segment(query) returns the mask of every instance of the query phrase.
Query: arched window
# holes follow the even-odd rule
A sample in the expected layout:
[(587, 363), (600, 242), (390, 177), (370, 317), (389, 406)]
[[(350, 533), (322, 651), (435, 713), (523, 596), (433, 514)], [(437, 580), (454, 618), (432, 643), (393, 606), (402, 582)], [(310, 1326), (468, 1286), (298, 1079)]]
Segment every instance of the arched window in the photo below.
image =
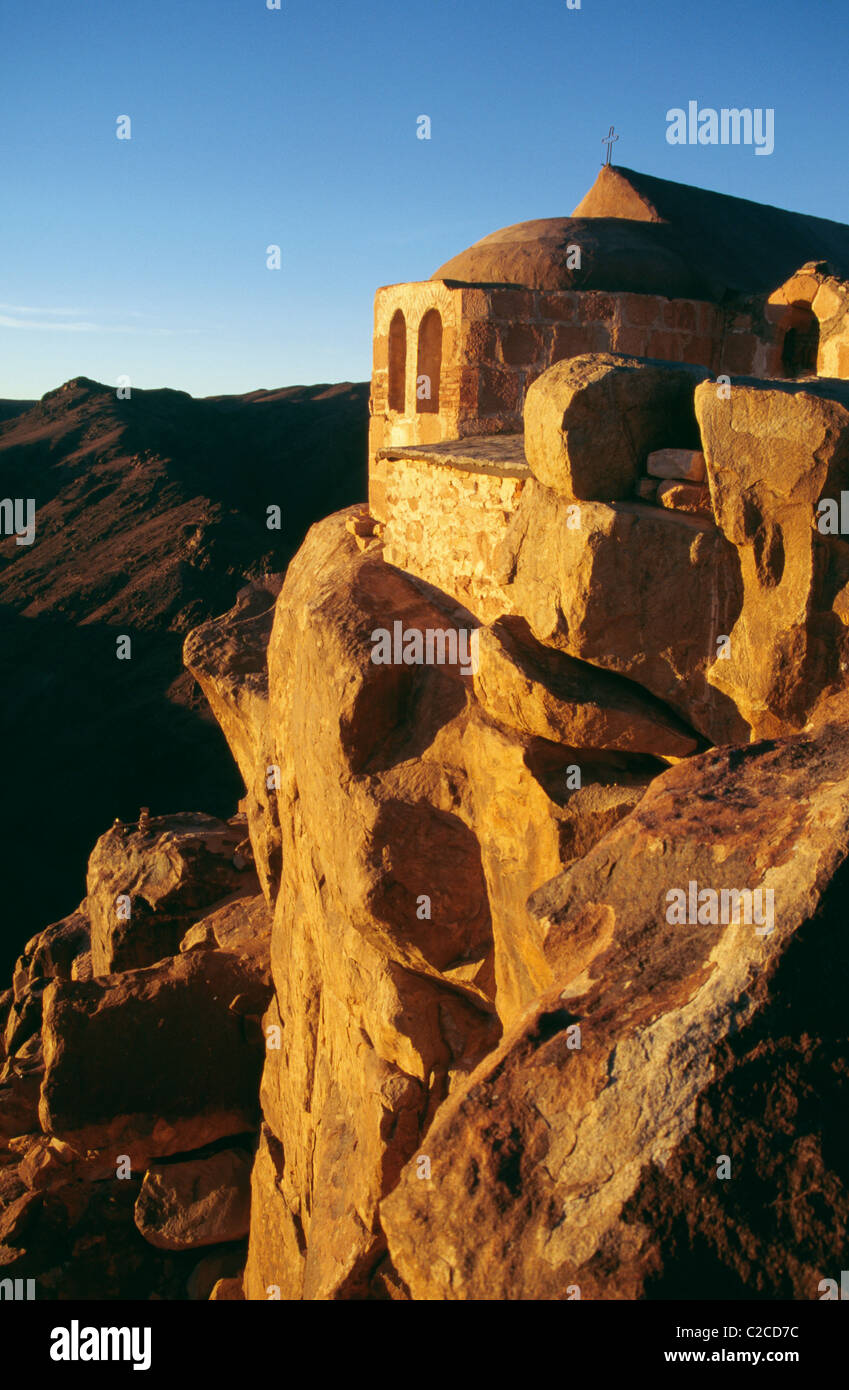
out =
[(792, 305), (786, 322), (781, 361), (783, 375), (792, 378), (797, 378), (816, 375), (819, 343), (819, 323), (809, 303), (801, 301)]
[(391, 411), (403, 413), (405, 408), (406, 384), (406, 354), (407, 336), (406, 321), (403, 313), (399, 308), (394, 314), (391, 321), (389, 331), (388, 362), (389, 373), (388, 390), (388, 404)]
[(419, 326), (416, 392), (416, 410), (421, 413), (439, 413), (440, 378), (442, 355), (442, 319), (437, 309), (430, 309), (424, 315)]

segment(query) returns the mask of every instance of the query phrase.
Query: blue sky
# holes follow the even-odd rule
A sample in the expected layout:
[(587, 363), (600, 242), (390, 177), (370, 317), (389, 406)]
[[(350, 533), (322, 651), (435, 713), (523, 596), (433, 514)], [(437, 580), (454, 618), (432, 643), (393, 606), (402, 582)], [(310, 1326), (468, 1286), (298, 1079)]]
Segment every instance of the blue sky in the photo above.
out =
[[(562, 0), (302, 0), (282, 0), (279, 12), (260, 0), (41, 0), (38, 4), (9, 3), (0, 13), (0, 135), (3, 171), (0, 207), (0, 397), (36, 397), (78, 374), (113, 383), (124, 374), (138, 387), (172, 386), (199, 395), (369, 377), (373, 291), (381, 284), (428, 278), (443, 261), (493, 229), (528, 218), (568, 214), (596, 177), (610, 123), (622, 134), (613, 161), (646, 172), (848, 222), (846, 67), (849, 9), (842, 0), (713, 0), (582, 0), (578, 11)], [(669, 146), (665, 113), (692, 100), (704, 106), (774, 107), (776, 152), (759, 158), (751, 147)], [(266, 269), (266, 246), (281, 245), (281, 270)], [(130, 115), (132, 140), (116, 139), (116, 120)], [(416, 121), (430, 115), (432, 139), (416, 139)]]

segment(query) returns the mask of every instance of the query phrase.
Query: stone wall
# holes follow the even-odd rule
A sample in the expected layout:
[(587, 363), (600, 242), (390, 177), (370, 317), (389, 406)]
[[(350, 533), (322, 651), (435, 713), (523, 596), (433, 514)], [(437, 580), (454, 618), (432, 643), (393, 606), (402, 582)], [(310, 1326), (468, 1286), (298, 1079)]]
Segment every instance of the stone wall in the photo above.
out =
[(503, 539), (528, 475), (527, 470), (514, 470), (461, 467), (455, 462), (444, 464), (425, 455), (381, 460), (384, 469), (386, 520), (384, 531), (384, 560), (419, 577), (456, 599), (486, 623), (511, 609), (503, 589), (493, 579), (496, 549)]

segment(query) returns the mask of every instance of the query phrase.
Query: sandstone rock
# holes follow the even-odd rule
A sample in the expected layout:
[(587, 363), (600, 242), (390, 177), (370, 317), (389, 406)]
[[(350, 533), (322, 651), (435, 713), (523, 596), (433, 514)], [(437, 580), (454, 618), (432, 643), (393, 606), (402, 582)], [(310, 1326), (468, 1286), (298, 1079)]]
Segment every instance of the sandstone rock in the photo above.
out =
[(135, 1224), (144, 1238), (159, 1249), (182, 1250), (243, 1239), (249, 1233), (251, 1155), (243, 1149), (225, 1149), (206, 1157), (193, 1157), (170, 1163), (152, 1165), (145, 1174), (135, 1206)]
[(471, 720), (463, 736), (463, 754), (474, 800), (475, 819), (492, 918), (497, 1009), (505, 1027), (551, 984), (552, 973), (543, 951), (539, 924), (527, 909), (528, 897), (568, 861), (585, 854), (613, 825), (633, 808), (660, 767), (651, 760), (564, 748), (537, 740), (519, 741), (478, 716)]
[(70, 978), (74, 980), (91, 980), (94, 975), (91, 952), (87, 951), (75, 958), (71, 965)]
[(481, 629), (479, 636), (479, 669), (474, 678), (474, 691), (485, 710), (495, 720), (521, 732), (577, 748), (611, 749), (659, 755), (684, 756), (696, 750), (699, 742), (666, 708), (634, 685), (535, 641), (525, 622), (505, 619), (490, 629)]
[(13, 987), (16, 1000), (23, 995), (27, 987), (39, 980), (51, 978), (69, 979), (76, 958), (88, 951), (90, 943), (90, 927), (85, 900), (77, 910), (59, 921), (50, 925), (31, 939), (16, 963), (13, 980)]
[(705, 458), (702, 451), (673, 448), (668, 448), (652, 452), (646, 461), (646, 471), (652, 477), (663, 479), (685, 480), (695, 483), (699, 483), (705, 480), (706, 474)]
[(119, 829), (110, 830), (96, 843), (88, 865), (88, 898), (92, 930), (92, 961), (95, 976), (149, 965), (177, 952), (180, 938), (203, 910), (235, 892), (249, 894), (256, 891), (256, 877), (252, 866), (235, 867), (234, 854), (244, 835), (244, 822), (238, 817), (227, 823), (198, 812), (150, 819), (148, 828), (126, 834)]
[(244, 1301), (244, 1296), (241, 1275), (230, 1278), (219, 1278), (213, 1287), (209, 1297), (209, 1301)]
[(710, 491), (717, 524), (737, 549), (742, 583), (742, 605), (733, 626), (726, 629), (731, 645), (712, 664), (707, 675), (711, 684), (734, 700), (756, 736), (773, 736), (801, 728), (821, 693), (844, 683), (849, 651), (846, 633), (849, 620), (840, 592), (849, 577), (849, 546), (845, 540), (820, 533), (815, 523), (820, 498), (840, 499), (841, 490), (849, 487), (849, 385), (832, 380), (801, 383), (744, 381), (733, 384), (730, 400), (721, 400), (707, 384), (696, 392), (696, 406), (704, 443)]
[(20, 1245), (30, 1224), (40, 1211), (43, 1200), (41, 1193), (27, 1191), (15, 1199), (8, 1205), (0, 1208), (0, 1244)]
[(533, 480), (526, 485), (500, 554), (500, 574), (515, 613), (526, 619), (536, 639), (592, 664), (628, 677), (660, 699), (685, 721), (714, 742), (745, 738), (749, 728), (731, 700), (707, 681), (716, 659), (719, 637), (730, 633), (743, 600), (735, 548), (709, 521), (634, 502), (581, 502), (579, 530), (569, 526), (569, 502)]
[(4, 1139), (36, 1132), (39, 1128), (38, 1107), (43, 1071), (43, 1059), (40, 1033), (36, 1032), (8, 1059), (0, 1072), (0, 1148)]
[(115, 1163), (117, 1154), (129, 1154), (134, 1171), (153, 1158), (198, 1148), (226, 1136), (243, 1134), (255, 1125), (259, 1059), (257, 1048), (245, 1039), (242, 1021), (228, 1011), (228, 1002), (239, 992), (255, 993), (257, 1014), (263, 1010), (268, 992), (250, 981), (234, 956), (216, 950), (179, 956), (152, 966), (83, 982), (53, 982), (45, 994), (44, 1041), (45, 1073), (39, 1110), (42, 1129), (82, 1149), (102, 1152)]
[(14, 1002), (14, 993), (11, 988), (0, 993), (0, 1060), (6, 1056), (5, 1037), (5, 1029), (9, 1014)]
[(642, 477), (637, 480), (634, 492), (637, 499), (647, 502), (654, 502), (656, 499), (658, 484), (656, 480), (649, 478)]
[(245, 1257), (243, 1243), (207, 1255), (195, 1265), (186, 1283), (186, 1294), (191, 1301), (207, 1301), (211, 1299), (215, 1287), (224, 1280), (236, 1279)]
[(282, 1145), (268, 1125), (263, 1122), (251, 1178), (251, 1232), (243, 1285), (245, 1299), (261, 1301), (276, 1297), (294, 1298), (303, 1287), (304, 1259), (306, 1247), (297, 1194), (290, 1188), (290, 1197), (284, 1194), (285, 1168)]
[(114, 1171), (114, 1164), (110, 1163), (106, 1168), (90, 1161), (90, 1156), (77, 1148), (54, 1137), (39, 1135), (23, 1157), (19, 1169), (21, 1178), (32, 1191), (39, 1191), (75, 1180), (87, 1178), (92, 1181), (102, 1178), (109, 1172)]
[(709, 489), (699, 484), (680, 482), (671, 479), (659, 484), (656, 495), (657, 501), (663, 506), (671, 510), (699, 516), (712, 517), (711, 499)]
[[(50, 978), (70, 979), (76, 961), (89, 949), (90, 928), (85, 901), (75, 912), (50, 925), (30, 939), (14, 966), (12, 998), (6, 1014), (3, 1035), (3, 1050), (7, 1056), (20, 1052), (27, 1040), (40, 1031), (43, 993)], [(6, 1123), (0, 1110), (0, 1130)]]
[[(114, 1167), (110, 1179), (80, 1182), (71, 1167), (63, 1174), (58, 1168), (44, 1189), (27, 1193), (25, 1211), (17, 1210), (22, 1224), (13, 1237), (19, 1245), (0, 1244), (0, 1263), (3, 1275), (35, 1279), (38, 1299), (66, 1300), (84, 1292), (96, 1300), (185, 1298), (186, 1278), (197, 1255), (158, 1251), (141, 1239), (133, 1223), (133, 1207), (140, 1180), (114, 1178)], [(9, 1212), (0, 1213), (0, 1224)]]
[(272, 908), (280, 879), (280, 838), (274, 784), (276, 776), (268, 743), (268, 689), (266, 655), (274, 613), (274, 600), (281, 584), (279, 576), (243, 588), (232, 610), (192, 631), (184, 643), (184, 662), (200, 685), (224, 733), (247, 788), (246, 807), (255, 860), (262, 890)]
[[(432, 1179), (420, 1181), (412, 1162), (380, 1207), (391, 1259), (415, 1299), (546, 1299), (686, 1297), (815, 1298), (823, 1270), (840, 1269), (849, 1177), (840, 1096), (849, 1064), (842, 983), (849, 960), (843, 921), (849, 835), (849, 725), (828, 722), (816, 732), (781, 741), (713, 750), (665, 772), (632, 814), (534, 898), (546, 957), (558, 982), (516, 1024), (499, 1047), (442, 1106), (426, 1139)], [(750, 925), (710, 921), (710, 898), (697, 898), (702, 924), (669, 923), (670, 892), (688, 894), (691, 881), (697, 892), (760, 888), (775, 895)], [(730, 1182), (719, 1181), (722, 1156), (730, 1159)]]
[(691, 440), (694, 447), (699, 443), (693, 408), (693, 389), (709, 375), (703, 368), (600, 353), (568, 358), (555, 364), (535, 380), (527, 392), (524, 413), (526, 458), (534, 476), (555, 492), (571, 500), (610, 501), (628, 496), (632, 491), (646, 456), (667, 445)]
[(21, 1050), (25, 1043), (40, 1031), (42, 1016), (42, 996), (50, 981), (45, 978), (39, 978), (30, 983), (21, 982), (18, 996), (14, 1001), (7, 1017), (4, 1035), (4, 1046), (6, 1055), (10, 1057)]
[(279, 1050), (268, 1049), (261, 1087), (267, 1131), (255, 1164), (250, 1248), (245, 1277), (245, 1297), (266, 1299), (268, 1285), (280, 1286), (282, 1298), (327, 1299), (362, 1295), (385, 1250), (375, 1211), (448, 1089), (489, 1050), (500, 1032), (492, 1003), (492, 929), (478, 843), (468, 824), (471, 809), (460, 741), (471, 690), (455, 667), (375, 664), (372, 633), (400, 621), (407, 631), (456, 627), (452, 609), (354, 543), (344, 513), (314, 527), (290, 567), (278, 601), (269, 652), (270, 727), (280, 771), (279, 820), (283, 834), (283, 875), (272, 935), (272, 970), (282, 1034)]
[(234, 896), (223, 903), (192, 926), (180, 942), (180, 952), (199, 949), (220, 949), (237, 957), (244, 974), (258, 984), (271, 988), (270, 949), (272, 918), (262, 894), (251, 896)]

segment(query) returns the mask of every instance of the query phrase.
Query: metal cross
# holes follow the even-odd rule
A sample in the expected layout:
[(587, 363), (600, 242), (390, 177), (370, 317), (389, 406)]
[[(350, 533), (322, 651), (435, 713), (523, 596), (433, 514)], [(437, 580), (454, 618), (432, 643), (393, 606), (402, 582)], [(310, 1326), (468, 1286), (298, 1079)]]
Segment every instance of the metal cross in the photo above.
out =
[(609, 131), (608, 137), (603, 138), (602, 143), (607, 145), (607, 159), (602, 163), (609, 165), (611, 161), (612, 144), (618, 141), (619, 137), (620, 136), (614, 135), (614, 127), (612, 124)]

